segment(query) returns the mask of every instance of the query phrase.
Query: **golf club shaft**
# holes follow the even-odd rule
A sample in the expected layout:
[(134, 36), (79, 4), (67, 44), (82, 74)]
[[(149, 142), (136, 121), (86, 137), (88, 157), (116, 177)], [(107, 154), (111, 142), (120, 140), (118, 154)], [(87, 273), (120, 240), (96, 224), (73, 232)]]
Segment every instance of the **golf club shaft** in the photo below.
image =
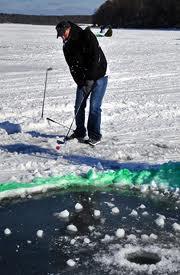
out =
[(43, 100), (42, 109), (41, 118), (43, 118), (44, 112), (44, 107), (45, 101), (46, 91), (47, 83), (48, 71), (52, 70), (52, 68), (47, 68), (46, 71), (45, 83), (44, 90)]

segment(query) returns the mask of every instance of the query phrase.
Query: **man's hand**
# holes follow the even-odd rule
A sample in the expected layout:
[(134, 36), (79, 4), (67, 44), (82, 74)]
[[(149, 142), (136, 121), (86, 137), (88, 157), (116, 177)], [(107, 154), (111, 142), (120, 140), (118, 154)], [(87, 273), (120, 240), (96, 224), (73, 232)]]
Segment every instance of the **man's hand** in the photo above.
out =
[(83, 89), (85, 96), (87, 96), (91, 93), (93, 85), (94, 85), (94, 80), (86, 80), (85, 82), (85, 86), (84, 84)]

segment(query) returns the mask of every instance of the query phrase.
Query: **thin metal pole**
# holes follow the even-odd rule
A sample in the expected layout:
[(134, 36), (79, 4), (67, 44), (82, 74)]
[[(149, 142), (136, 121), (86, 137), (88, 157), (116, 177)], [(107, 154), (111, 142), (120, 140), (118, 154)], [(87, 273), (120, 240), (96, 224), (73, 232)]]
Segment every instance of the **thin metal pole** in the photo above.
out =
[(46, 94), (47, 80), (48, 75), (48, 71), (52, 70), (51, 66), (50, 68), (47, 68), (46, 71), (45, 83), (44, 90), (43, 100), (42, 109), (41, 118), (43, 118), (44, 112), (45, 98)]

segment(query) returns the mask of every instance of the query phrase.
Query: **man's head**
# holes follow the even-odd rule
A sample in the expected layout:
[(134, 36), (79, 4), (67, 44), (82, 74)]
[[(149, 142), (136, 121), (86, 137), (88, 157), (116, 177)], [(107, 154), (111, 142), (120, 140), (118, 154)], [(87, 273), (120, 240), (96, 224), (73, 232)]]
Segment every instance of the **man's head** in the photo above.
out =
[(69, 36), (69, 32), (71, 28), (71, 27), (70, 23), (67, 21), (62, 21), (58, 23), (56, 27), (57, 35), (57, 39), (59, 36), (62, 37), (63, 39), (65, 38), (66, 40), (67, 36), (68, 34)]

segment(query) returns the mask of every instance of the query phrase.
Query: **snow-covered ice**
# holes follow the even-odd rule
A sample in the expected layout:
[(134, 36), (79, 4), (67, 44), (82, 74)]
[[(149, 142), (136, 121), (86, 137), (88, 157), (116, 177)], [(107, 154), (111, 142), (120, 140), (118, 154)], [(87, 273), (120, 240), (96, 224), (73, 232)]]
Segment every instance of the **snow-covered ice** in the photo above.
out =
[[(92, 180), (97, 181), (97, 170), (103, 171), (124, 168), (146, 169), (151, 165), (155, 167), (168, 161), (180, 162), (180, 69), (179, 32), (175, 30), (113, 30), (112, 38), (99, 38), (99, 42), (107, 57), (110, 69), (109, 82), (102, 106), (102, 142), (94, 149), (75, 140), (61, 146), (60, 150), (56, 150), (56, 140), (66, 133), (74, 114), (74, 103), (76, 86), (70, 74), (62, 52), (62, 42), (57, 40), (54, 26), (38, 26), (15, 24), (0, 24), (1, 39), (0, 44), (0, 84), (1, 88), (0, 125), (0, 182), (30, 182), (36, 178), (45, 178), (70, 174), (89, 175)], [(176, 200), (176, 205), (173, 209), (172, 219), (166, 218), (161, 215), (154, 213), (148, 203), (139, 201), (135, 206), (131, 200), (129, 205), (124, 208), (116, 203), (116, 194), (104, 200), (100, 206), (96, 197), (95, 201), (92, 194), (88, 194), (88, 204), (95, 203), (90, 214), (85, 207), (78, 214), (76, 202), (80, 200), (74, 200), (71, 207), (59, 213), (59, 206), (51, 214), (50, 218), (63, 216), (63, 219), (55, 219), (57, 231), (53, 230), (56, 234), (50, 245), (56, 246), (64, 252), (68, 267), (77, 267), (77, 255), (92, 251), (93, 259), (101, 270), (122, 272), (122, 274), (137, 274), (141, 272), (145, 274), (163, 274), (171, 272), (178, 272), (180, 267), (179, 252), (179, 225), (178, 214), (180, 202), (178, 187), (174, 193), (166, 187), (166, 182), (162, 183), (161, 188), (154, 179), (150, 184), (135, 187), (141, 192), (142, 198), (151, 193), (150, 201), (167, 197)], [(155, 265), (138, 265), (127, 260), (127, 254), (138, 253), (142, 251), (161, 254), (161, 261)], [(54, 68), (48, 74), (44, 118), (41, 119), (45, 74), (48, 67)], [(22, 199), (27, 198), (32, 193), (24, 186), (19, 194)], [(14, 237), (14, 227), (6, 228), (9, 224), (3, 226), (4, 234), (8, 235), (12, 232)], [(34, 193), (46, 192), (48, 188), (39, 186), (33, 189)], [(48, 236), (48, 230), (37, 230), (35, 236), (42, 238), (45, 231)], [(47, 121), (46, 116), (54, 119), (63, 125), (58, 125)], [(120, 209), (119, 215), (111, 215), (116, 208)], [(77, 238), (72, 238), (68, 231), (76, 233)], [(79, 228), (84, 230), (84, 226), (88, 229), (82, 236)], [(67, 217), (73, 220), (67, 225), (65, 221)], [(111, 231), (111, 219), (116, 223)], [(84, 268), (88, 267), (89, 262), (84, 261)], [(34, 236), (26, 234), (25, 240)], [(26, 243), (35, 245), (33, 240)], [(122, 183), (117, 182), (117, 190)], [(7, 196), (11, 195), (17, 191), (11, 191)], [(68, 205), (63, 205), (64, 210)], [(127, 186), (127, 180), (123, 184)], [(59, 236), (59, 232), (65, 234)], [(11, 236), (5, 239), (10, 240)]]
[[(14, 176), (17, 182), (27, 182), (36, 177), (45, 177), (66, 174), (71, 172), (83, 173), (93, 166), (102, 169), (117, 167), (126, 162), (159, 164), (164, 162), (180, 160), (180, 130), (179, 126), (180, 120), (180, 67), (179, 34), (176, 30), (114, 30), (112, 38), (98, 38), (100, 44), (106, 55), (110, 68), (109, 82), (102, 106), (102, 143), (97, 146), (95, 150), (90, 147), (73, 141), (64, 146), (57, 153), (55, 146), (57, 137), (65, 134), (67, 129), (59, 125), (47, 122), (46, 117), (49, 117), (68, 127), (73, 117), (76, 86), (70, 74), (62, 52), (62, 41), (56, 38), (56, 32), (54, 26), (37, 26), (17, 24), (0, 24), (0, 31), (2, 38), (0, 44), (0, 84), (1, 88), (0, 127), (0, 182), (10, 181)], [(48, 72), (48, 76), (44, 115), (44, 119), (41, 119), (42, 104), (44, 88), (45, 74), (48, 67), (54, 68)]]

